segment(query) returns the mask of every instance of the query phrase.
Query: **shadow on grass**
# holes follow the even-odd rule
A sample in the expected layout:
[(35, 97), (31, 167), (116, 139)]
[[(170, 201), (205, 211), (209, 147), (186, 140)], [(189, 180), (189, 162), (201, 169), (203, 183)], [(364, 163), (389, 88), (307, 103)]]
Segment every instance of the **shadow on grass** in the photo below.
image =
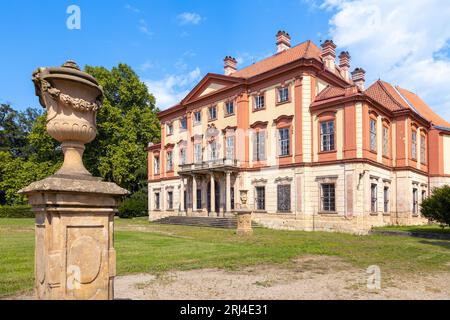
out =
[(450, 241), (439, 241), (425, 240), (421, 240), (423, 241), (418, 241), (423, 244), (430, 245), (439, 246), (450, 250)]

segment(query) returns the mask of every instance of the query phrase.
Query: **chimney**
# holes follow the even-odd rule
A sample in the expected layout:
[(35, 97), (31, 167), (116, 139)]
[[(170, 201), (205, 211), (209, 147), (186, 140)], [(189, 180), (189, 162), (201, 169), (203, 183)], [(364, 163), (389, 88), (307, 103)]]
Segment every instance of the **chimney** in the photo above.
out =
[(350, 81), (350, 74), (349, 70), (350, 66), (350, 58), (351, 58), (348, 52), (349, 51), (344, 51), (340, 53), (339, 58), (339, 65), (341, 72), (342, 77), (346, 80), (349, 81)]
[(335, 52), (336, 46), (332, 40), (325, 40), (325, 42), (321, 45), (322, 49), (322, 56), (324, 63), (326, 67), (327, 68), (334, 71), (335, 67), (335, 60), (336, 56)]
[(351, 72), (353, 83), (362, 91), (366, 90), (365, 89), (365, 70), (361, 68), (357, 68), (352, 72)]
[(277, 53), (278, 53), (282, 52), (291, 48), (291, 38), (289, 34), (287, 32), (279, 30), (276, 36), (277, 40), (276, 44), (277, 46)]
[(237, 60), (234, 58), (230, 56), (226, 56), (224, 60), (224, 74), (228, 76), (232, 74), (237, 71)]

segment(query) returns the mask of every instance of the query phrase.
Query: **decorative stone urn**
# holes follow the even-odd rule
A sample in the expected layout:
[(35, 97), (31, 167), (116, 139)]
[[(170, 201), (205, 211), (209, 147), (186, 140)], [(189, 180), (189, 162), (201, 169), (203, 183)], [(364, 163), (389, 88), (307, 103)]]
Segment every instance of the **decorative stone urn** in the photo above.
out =
[(92, 175), (84, 168), (82, 157), (85, 149), (84, 145), (94, 140), (96, 136), (96, 115), (101, 106), (103, 95), (102, 89), (93, 77), (81, 71), (75, 62), (71, 61), (67, 61), (62, 67), (40, 68), (33, 73), (33, 81), (35, 85), (36, 93), (42, 106), (47, 109), (47, 130), (50, 136), (61, 143), (61, 146), (64, 153), (64, 161), (63, 165), (57, 174), (78, 176), (83, 175), (88, 176)]
[(84, 167), (82, 159), (85, 144), (96, 138), (96, 115), (101, 105), (103, 93), (101, 88), (93, 77), (81, 71), (74, 61), (68, 61), (62, 67), (40, 68), (33, 73), (32, 79), (35, 85), (36, 93), (42, 106), (47, 109), (47, 131), (55, 139), (61, 143), (64, 154), (64, 163), (60, 170), (54, 175), (33, 183), (18, 192), (27, 196), (35, 214), (35, 285), (37, 298), (49, 300), (72, 299), (113, 299), (114, 278), (116, 273), (116, 255), (113, 241), (114, 219), (121, 197), (129, 193), (112, 182), (104, 182), (99, 178), (93, 177)]
[(247, 203), (248, 199), (248, 190), (240, 190), (240, 200), (241, 202), (240, 207), (236, 212), (237, 220), (237, 235), (250, 235), (253, 233), (252, 224), (252, 212), (248, 207)]

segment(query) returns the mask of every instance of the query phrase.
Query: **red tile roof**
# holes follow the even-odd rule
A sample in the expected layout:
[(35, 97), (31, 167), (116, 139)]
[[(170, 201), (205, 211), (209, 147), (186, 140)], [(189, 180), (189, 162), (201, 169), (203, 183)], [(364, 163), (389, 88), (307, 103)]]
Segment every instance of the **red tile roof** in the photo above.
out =
[(418, 95), (400, 87), (396, 86), (396, 88), (403, 96), (416, 110), (416, 112), (429, 121), (430, 121), (435, 125), (443, 127), (450, 128), (450, 123), (445, 120), (435, 113)]
[(315, 45), (312, 41), (308, 40), (308, 41), (301, 43), (300, 44), (282, 52), (276, 54), (260, 61), (255, 63), (232, 74), (233, 77), (249, 78), (257, 75), (271, 70), (280, 66), (284, 65), (302, 58), (309, 59), (315, 59), (321, 62), (322, 61), (321, 56), (322, 52), (320, 48)]
[(409, 108), (409, 106), (389, 83), (379, 80), (378, 80), (369, 87), (369, 88), (365, 90), (365, 94), (374, 100), (387, 108), (392, 111), (396, 111)]
[(338, 97), (345, 96), (345, 89), (333, 86), (328, 85), (325, 89), (320, 92), (319, 94), (315, 99), (315, 101), (319, 101), (333, 98)]

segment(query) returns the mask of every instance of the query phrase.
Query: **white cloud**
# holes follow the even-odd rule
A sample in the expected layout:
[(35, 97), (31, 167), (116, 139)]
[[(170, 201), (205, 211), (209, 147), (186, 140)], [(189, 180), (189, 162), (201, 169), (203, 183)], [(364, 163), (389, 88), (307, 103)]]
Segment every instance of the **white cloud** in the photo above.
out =
[(178, 20), (181, 26), (182, 25), (190, 25), (188, 24), (196, 25), (200, 23), (200, 22), (205, 19), (201, 17), (202, 16), (197, 13), (191, 12), (185, 12), (179, 15), (178, 16)]
[(157, 80), (148, 80), (144, 81), (149, 89), (150, 92), (155, 96), (156, 100), (156, 104), (159, 109), (163, 110), (176, 104), (182, 100), (190, 91), (197, 81), (199, 81), (201, 72), (198, 67), (193, 70), (189, 72), (184, 74), (174, 75), (166, 75), (163, 79)]
[(142, 18), (139, 22), (139, 30), (143, 33), (149, 36), (154, 35), (152, 34), (154, 33), (149, 30), (147, 22), (143, 19)]
[(145, 62), (139, 66), (139, 70), (144, 72), (149, 70), (150, 69), (154, 68), (154, 64), (152, 62), (148, 61)]
[(141, 11), (141, 10), (137, 8), (130, 5), (131, 4), (126, 4), (125, 8), (131, 11), (136, 13), (140, 13)]
[(367, 72), (366, 78), (370, 81), (381, 78), (415, 92), (421, 96), (424, 100), (446, 119), (450, 119), (450, 59), (447, 53), (450, 36), (450, 24), (448, 20), (450, 13), (450, 2), (446, 0), (432, 0), (426, 1), (416, 0), (324, 0), (319, 7), (324, 10), (332, 11), (333, 15), (330, 21), (330, 35), (338, 46), (344, 47), (350, 51), (353, 67), (362, 66)]

